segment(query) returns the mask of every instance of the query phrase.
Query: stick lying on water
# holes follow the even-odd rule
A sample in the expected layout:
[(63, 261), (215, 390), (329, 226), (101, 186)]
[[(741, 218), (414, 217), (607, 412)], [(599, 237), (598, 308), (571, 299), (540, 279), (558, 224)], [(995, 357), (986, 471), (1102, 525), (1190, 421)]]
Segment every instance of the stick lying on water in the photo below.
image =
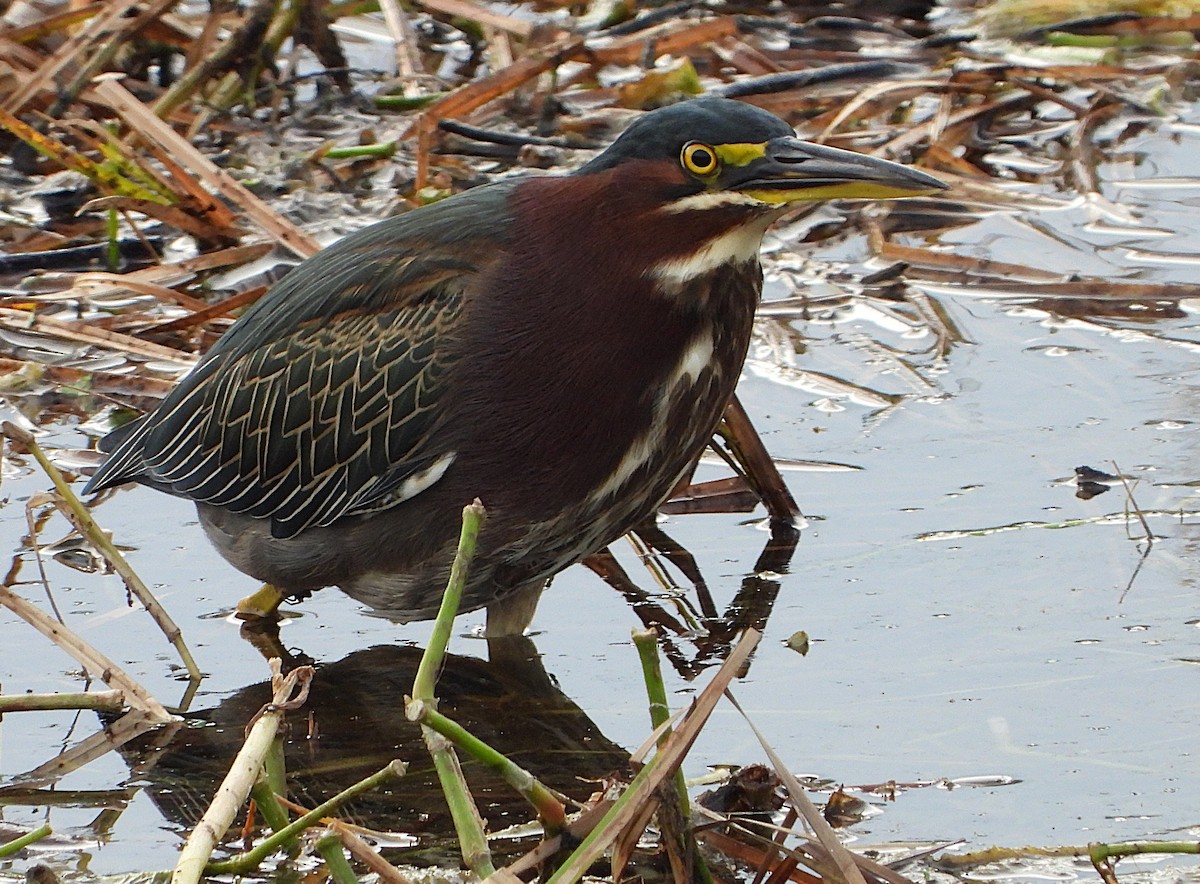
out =
[[(191, 678), (200, 679), (201, 674), (179, 628), (95, 521), (58, 470), (41, 449), (32, 434), (10, 422), (4, 421), (0, 427), (6, 437), (28, 449), (52, 481), (61, 502), (60, 509), (85, 538), (105, 559), (122, 578), (129, 589), (144, 606), (178, 652)], [(98, 675), (106, 670), (96, 670)]]

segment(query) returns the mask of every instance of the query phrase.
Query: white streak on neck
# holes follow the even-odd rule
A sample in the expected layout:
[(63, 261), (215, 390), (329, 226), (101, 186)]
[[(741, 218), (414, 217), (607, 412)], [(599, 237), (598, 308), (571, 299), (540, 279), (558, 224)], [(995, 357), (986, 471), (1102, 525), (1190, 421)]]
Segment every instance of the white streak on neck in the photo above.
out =
[(773, 218), (769, 216), (764, 218), (760, 217), (703, 242), (691, 253), (673, 257), (655, 264), (647, 270), (647, 275), (670, 286), (682, 286), (694, 279), (709, 273), (724, 265), (745, 263), (757, 260), (763, 237)]
[(669, 214), (675, 214), (693, 211), (703, 211), (717, 208), (739, 206), (761, 208), (768, 204), (748, 194), (735, 191), (705, 191), (683, 197), (663, 206), (662, 211)]
[(696, 337), (689, 346), (675, 369), (664, 390), (669, 391), (675, 388), (681, 382), (691, 385), (695, 384), (704, 368), (711, 363), (714, 352), (714, 341), (710, 334), (704, 333)]
[(681, 395), (685, 397), (693, 395), (693, 389), (703, 373), (712, 363), (715, 345), (711, 332), (706, 330), (692, 340), (680, 359), (665, 378), (656, 398), (650, 427), (635, 439), (614, 470), (595, 493), (593, 500), (600, 500), (620, 490), (640, 467), (653, 457), (657, 449), (667, 444), (665, 428), (673, 404)]

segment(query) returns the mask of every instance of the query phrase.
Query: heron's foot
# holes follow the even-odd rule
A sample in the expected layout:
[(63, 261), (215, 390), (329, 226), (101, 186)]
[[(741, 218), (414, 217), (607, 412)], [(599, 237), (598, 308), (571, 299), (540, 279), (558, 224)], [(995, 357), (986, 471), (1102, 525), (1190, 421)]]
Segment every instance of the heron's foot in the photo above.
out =
[(236, 606), (235, 613), (238, 618), (244, 620), (272, 620), (277, 621), (279, 617), (278, 609), (286, 597), (280, 590), (269, 584), (264, 584), (261, 588), (252, 594), (240, 600)]

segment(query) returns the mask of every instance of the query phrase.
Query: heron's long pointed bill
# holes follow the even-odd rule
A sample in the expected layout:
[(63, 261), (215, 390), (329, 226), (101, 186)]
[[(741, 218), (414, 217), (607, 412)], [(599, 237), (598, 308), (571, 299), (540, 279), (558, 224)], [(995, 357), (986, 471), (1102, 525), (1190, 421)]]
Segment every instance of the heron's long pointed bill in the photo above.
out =
[(765, 202), (780, 203), (852, 198), (889, 199), (929, 194), (946, 189), (947, 185), (930, 175), (911, 167), (859, 153), (806, 142), (797, 138), (784, 137), (761, 145), (762, 153), (743, 164), (745, 179), (735, 185), (735, 189)]

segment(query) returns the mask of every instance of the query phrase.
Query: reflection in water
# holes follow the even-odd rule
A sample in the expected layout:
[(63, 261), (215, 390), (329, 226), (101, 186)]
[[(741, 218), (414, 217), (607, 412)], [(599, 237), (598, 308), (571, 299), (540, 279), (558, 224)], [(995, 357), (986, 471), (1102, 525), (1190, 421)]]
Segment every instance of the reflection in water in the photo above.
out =
[[(380, 646), (352, 653), (338, 662), (318, 666), (306, 704), (290, 718), (285, 750), (289, 799), (311, 808), (397, 758), (409, 764), (407, 775), (384, 788), (358, 796), (341, 811), (341, 818), (370, 829), (416, 836), (418, 846), (404, 858), (407, 862), (458, 862), (453, 826), (418, 726), (404, 718), (404, 695), (410, 691), (422, 651), (418, 647)], [(491, 660), (449, 655), (438, 684), (439, 709), (551, 786), (578, 800), (586, 798), (603, 778), (626, 767), (628, 753), (605, 738), (586, 714), (559, 691), (530, 641), (520, 637), (488, 641)], [(170, 821), (189, 830), (200, 818), (244, 739), (246, 725), (271, 697), (270, 683), (266, 681), (241, 689), (211, 709), (195, 712), (145, 776), (150, 797)], [(464, 773), (491, 832), (528, 820), (532, 815), (527, 805), (496, 775), (464, 757)]]
[[(653, 523), (642, 524), (634, 533), (647, 549), (647, 559), (659, 553), (678, 569), (693, 585), (697, 598), (695, 605), (681, 592), (670, 592), (656, 596), (640, 588), (607, 549), (588, 558), (584, 563), (624, 595), (646, 628), (659, 631), (661, 650), (682, 678), (691, 680), (705, 668), (722, 662), (739, 636), (748, 628), (764, 631), (780, 587), (779, 575), (786, 574), (799, 540), (799, 531), (786, 523), (775, 521), (770, 524), (770, 537), (750, 573), (743, 577), (741, 587), (722, 615), (718, 613), (705, 580), (691, 554)], [(685, 641), (692, 645), (695, 651), (690, 654), (681, 645)]]
[[(409, 763), (408, 774), (387, 788), (357, 796), (339, 815), (368, 829), (415, 838), (415, 847), (406, 849), (402, 862), (456, 864), (458, 851), (453, 825), (418, 726), (405, 719), (404, 696), (410, 692), (423, 649), (385, 645), (354, 652), (336, 663), (318, 665), (306, 704), (290, 717), (285, 749), (289, 799), (311, 808), (396, 759)], [(626, 778), (629, 754), (602, 734), (588, 716), (560, 691), (529, 638), (489, 639), (487, 660), (449, 655), (436, 687), (441, 711), (553, 788), (581, 802), (613, 774)], [(610, 555), (602, 559), (615, 569), (604, 576), (629, 596), (643, 622), (659, 629), (665, 655), (688, 677), (723, 659), (743, 630), (764, 628), (798, 539), (796, 530), (778, 523), (757, 562), (723, 615), (718, 614), (703, 577), (689, 553), (653, 525), (638, 531), (642, 541), (674, 564), (696, 586), (695, 604), (677, 593), (656, 597), (638, 588)], [(168, 820), (188, 830), (200, 819), (244, 739), (246, 725), (272, 696), (266, 681), (242, 688), (215, 707), (188, 714), (188, 724), (157, 755), (143, 776), (152, 799)], [(527, 822), (534, 814), (498, 775), (463, 757), (467, 781), (491, 832)], [(311, 662), (304, 654), (287, 652), (279, 642), (277, 624), (260, 622), (243, 627), (243, 635), (268, 656), (281, 656), (286, 668)], [(133, 764), (143, 763), (138, 742)], [(513, 855), (524, 851), (513, 841)], [(502, 858), (506, 849), (492, 846)]]

